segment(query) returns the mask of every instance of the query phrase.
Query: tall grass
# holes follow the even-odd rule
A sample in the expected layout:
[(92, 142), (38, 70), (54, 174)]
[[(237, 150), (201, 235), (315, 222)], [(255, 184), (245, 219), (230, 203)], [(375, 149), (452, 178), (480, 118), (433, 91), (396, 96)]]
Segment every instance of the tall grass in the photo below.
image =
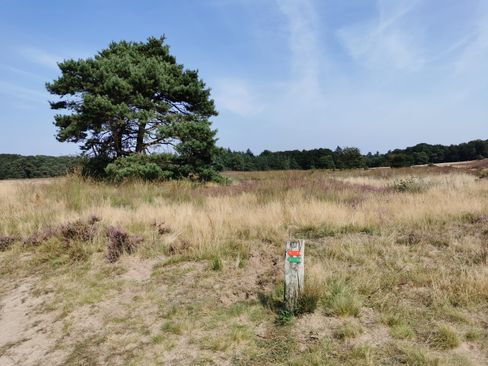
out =
[[(229, 329), (214, 339), (207, 337), (208, 323), (202, 322), (198, 331), (206, 335), (199, 341), (197, 331), (192, 343), (230, 357), (237, 345), (250, 344), (249, 364), (274, 364), (289, 359), (288, 341), (308, 334), (323, 321), (331, 337), (315, 332), (303, 357), (294, 352), (291, 359), (305, 365), (309, 359), (320, 365), (325, 356), (352, 364), (425, 364), (441, 352), (458, 352), (462, 342), (471, 342), (480, 349), (488, 349), (483, 324), (487, 323), (488, 305), (487, 241), (488, 237), (488, 181), (467, 172), (429, 167), (422, 169), (379, 170), (339, 172), (307, 171), (228, 173), (233, 181), (227, 185), (200, 185), (185, 181), (160, 183), (131, 182), (115, 186), (71, 177), (46, 180), (0, 182), (0, 274), (14, 278), (32, 275), (24, 265), (29, 262), (38, 271), (51, 272), (50, 284), (57, 289), (66, 314), (83, 304), (95, 304), (107, 295), (112, 286), (122, 286), (118, 271), (124, 272), (124, 258), (127, 254), (159, 258), (143, 286), (137, 285), (139, 296), (156, 308), (169, 302), (184, 312), (186, 303), (196, 312), (195, 298), (212, 299), (216, 291), (222, 303), (209, 303), (200, 315), (219, 318), (225, 303), (234, 301), (234, 293), (243, 285), (247, 295), (235, 303), (256, 313), (258, 318), (244, 325), (261, 326), (263, 321), (270, 330), (258, 343), (249, 341), (254, 332), (222, 322)], [(271, 288), (280, 288), (284, 241), (291, 237), (307, 239), (306, 270), (306, 289), (299, 314), (292, 320), (288, 313), (278, 317), (282, 324), (275, 330), (276, 312), (268, 312), (272, 307), (248, 298), (263, 290), (262, 299), (281, 301), (283, 293), (270, 295)], [(188, 317), (169, 319), (158, 330), (164, 333), (150, 338), (153, 345), (165, 344), (162, 337), (193, 337)], [(92, 229), (79, 223), (89, 223), (91, 217), (101, 218)], [(117, 264), (107, 263), (110, 248), (116, 254)], [(293, 337), (290, 322), (302, 332)], [(148, 314), (142, 312), (140, 322), (146, 323)], [(422, 190), (414, 185), (422, 181)], [(289, 332), (290, 336), (281, 337), (282, 332)], [(176, 286), (169, 292), (165, 286)]]

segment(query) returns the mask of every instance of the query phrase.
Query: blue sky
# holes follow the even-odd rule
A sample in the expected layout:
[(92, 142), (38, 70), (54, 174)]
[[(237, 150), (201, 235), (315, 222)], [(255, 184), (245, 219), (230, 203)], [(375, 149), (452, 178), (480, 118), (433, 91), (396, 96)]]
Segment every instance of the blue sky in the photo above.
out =
[(131, 1), (117, 0), (52, 1), (1, 0), (0, 8), (0, 152), (56, 155), (78, 153), (77, 145), (57, 142), (44, 84), (58, 76), (56, 63), (64, 59), (90, 57), (113, 40), (143, 41), (149, 36), (165, 35), (177, 60), (188, 68), (197, 69), (212, 91), (220, 115), (212, 120), (218, 131), (219, 145), (239, 150), (250, 148), (254, 151), (346, 146), (357, 146), (364, 152), (410, 146), (420, 142), (451, 144), (478, 138), (488, 139), (488, 1), (464, 0), (232, 0)]

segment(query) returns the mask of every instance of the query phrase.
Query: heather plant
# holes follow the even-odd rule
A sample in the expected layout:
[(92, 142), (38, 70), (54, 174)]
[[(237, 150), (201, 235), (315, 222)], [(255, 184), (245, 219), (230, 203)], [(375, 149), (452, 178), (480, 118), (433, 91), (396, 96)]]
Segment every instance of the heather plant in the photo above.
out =
[(107, 236), (109, 240), (107, 248), (106, 257), (109, 262), (112, 263), (116, 262), (119, 258), (124, 252), (130, 254), (134, 252), (143, 240), (143, 238), (129, 234), (123, 230), (116, 227), (110, 226), (107, 231)]

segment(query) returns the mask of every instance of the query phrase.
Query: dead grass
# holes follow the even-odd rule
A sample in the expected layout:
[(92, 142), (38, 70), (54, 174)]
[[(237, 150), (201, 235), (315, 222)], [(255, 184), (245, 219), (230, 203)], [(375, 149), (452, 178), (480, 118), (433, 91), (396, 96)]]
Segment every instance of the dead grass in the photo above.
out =
[[(41, 328), (54, 342), (44, 342), (35, 362), (46, 364), (235, 364), (241, 365), (404, 364), (415, 365), (488, 364), (488, 267), (488, 181), (460, 168), (429, 167), (408, 169), (337, 172), (312, 171), (229, 173), (234, 182), (227, 186), (201, 186), (186, 182), (151, 184), (134, 182), (116, 187), (72, 178), (37, 181), (0, 181), (0, 308), (13, 309), (11, 300), (18, 286), (31, 285), (23, 297), (38, 299), (31, 311), (46, 315), (48, 320)], [(307, 288), (302, 315), (280, 314), (283, 242), (290, 237), (307, 237)], [(0, 362), (27, 360), (29, 323), (0, 345)], [(109, 252), (117, 262), (106, 259)]]

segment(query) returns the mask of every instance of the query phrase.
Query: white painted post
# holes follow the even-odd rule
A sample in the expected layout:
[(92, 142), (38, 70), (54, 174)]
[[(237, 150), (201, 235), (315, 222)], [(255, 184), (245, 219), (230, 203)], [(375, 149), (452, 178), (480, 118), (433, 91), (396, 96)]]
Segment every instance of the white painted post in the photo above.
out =
[(286, 242), (285, 259), (285, 299), (284, 299), (286, 307), (289, 311), (293, 311), (297, 308), (300, 295), (303, 293), (304, 287), (304, 258), (305, 244), (304, 240), (291, 240)]

